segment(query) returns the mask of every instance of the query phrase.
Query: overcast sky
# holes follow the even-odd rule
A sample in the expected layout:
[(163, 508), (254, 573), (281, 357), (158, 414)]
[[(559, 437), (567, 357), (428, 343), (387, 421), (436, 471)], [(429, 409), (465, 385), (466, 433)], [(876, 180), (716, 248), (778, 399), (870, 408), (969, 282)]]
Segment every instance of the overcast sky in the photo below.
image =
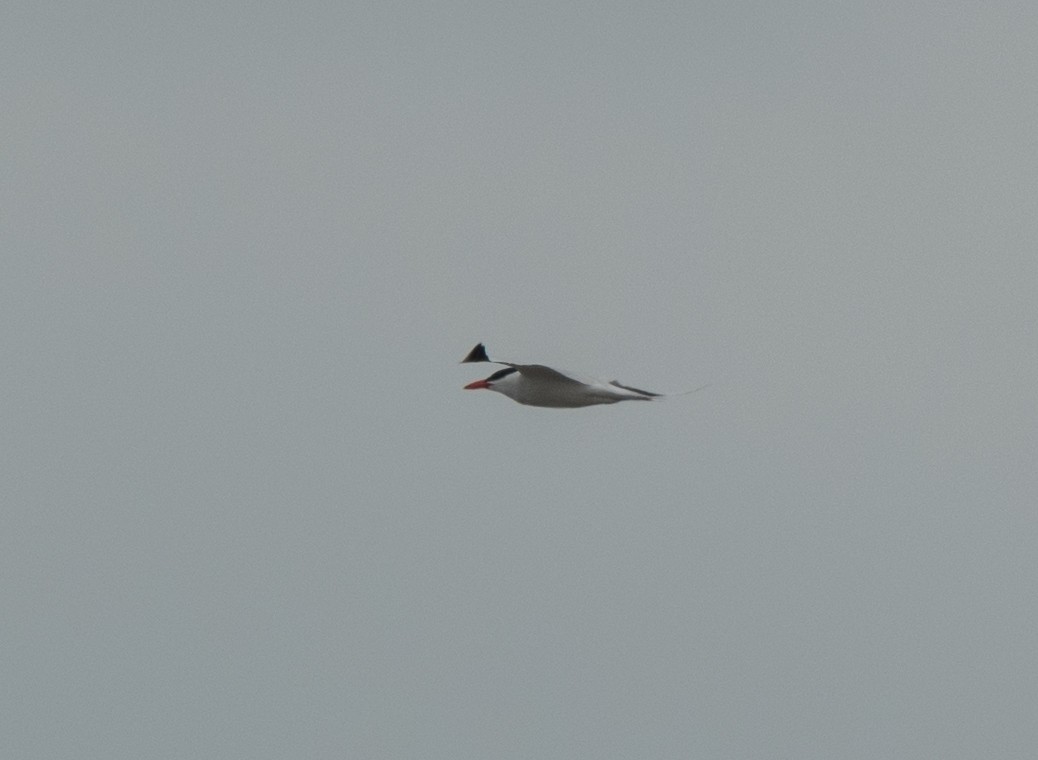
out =
[[(3, 359), (0, 411), (0, 755), (12, 758), (381, 758), (387, 760), (714, 758), (1035, 758), (1038, 746), (1038, 6), (1033, 2), (545, 2), (56, 3), (14, 0), (0, 10), (0, 349)], [(522, 407), (497, 394), (461, 390), (493, 368), (457, 363), (478, 340), (502, 358), (547, 363), (659, 391), (711, 388), (661, 402), (563, 411)]]

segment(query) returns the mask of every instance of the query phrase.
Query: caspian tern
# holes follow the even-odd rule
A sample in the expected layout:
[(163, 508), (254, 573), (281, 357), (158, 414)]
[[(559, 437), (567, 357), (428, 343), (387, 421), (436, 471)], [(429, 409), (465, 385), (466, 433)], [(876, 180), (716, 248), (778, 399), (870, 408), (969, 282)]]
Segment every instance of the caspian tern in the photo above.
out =
[(500, 393), (522, 404), (534, 406), (558, 408), (574, 408), (632, 400), (648, 401), (663, 398), (662, 394), (647, 391), (620, 384), (616, 381), (606, 382), (582, 377), (538, 364), (520, 364), (489, 359), (484, 346), (481, 342), (474, 347), (461, 363), (487, 362), (504, 365), (504, 369), (498, 370), (484, 379), (469, 383), (463, 389), (489, 389)]

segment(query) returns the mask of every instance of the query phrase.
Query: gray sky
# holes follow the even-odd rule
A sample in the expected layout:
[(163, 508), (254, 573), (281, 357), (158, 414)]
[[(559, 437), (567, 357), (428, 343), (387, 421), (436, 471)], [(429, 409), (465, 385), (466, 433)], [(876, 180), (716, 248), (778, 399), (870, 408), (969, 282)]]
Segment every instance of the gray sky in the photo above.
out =
[[(18, 758), (1033, 758), (1038, 747), (1038, 395), (1038, 145), (1038, 5), (1021, 2), (513, 3), (7, 3), (0, 15), (0, 177), (3, 523), (0, 539), (0, 752)], [(478, 340), (503, 357), (548, 363), (667, 392), (713, 383), (709, 391), (660, 403), (561, 411), (525, 408), (495, 394), (461, 391), (486, 368), (456, 364)]]

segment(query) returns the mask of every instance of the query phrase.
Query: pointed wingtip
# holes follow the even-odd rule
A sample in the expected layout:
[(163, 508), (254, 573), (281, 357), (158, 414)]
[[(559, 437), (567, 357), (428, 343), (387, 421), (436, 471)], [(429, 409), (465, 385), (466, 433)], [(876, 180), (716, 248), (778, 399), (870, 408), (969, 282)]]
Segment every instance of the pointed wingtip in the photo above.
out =
[(487, 354), (483, 343), (478, 343), (460, 363), (489, 362), (491, 361)]
[(643, 390), (622, 384), (615, 380), (611, 380), (609, 385), (639, 394), (644, 398), (651, 399), (662, 398), (664, 394)]

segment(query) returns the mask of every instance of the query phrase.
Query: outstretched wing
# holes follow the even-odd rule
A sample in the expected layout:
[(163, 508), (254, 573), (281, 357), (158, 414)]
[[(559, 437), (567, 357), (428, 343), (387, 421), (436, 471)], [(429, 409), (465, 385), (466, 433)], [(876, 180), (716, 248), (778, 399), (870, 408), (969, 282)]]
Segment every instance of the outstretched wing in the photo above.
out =
[(487, 354), (483, 342), (476, 345), (460, 363), (491, 362)]
[(658, 397), (663, 394), (651, 392), (625, 385), (622, 384), (615, 380), (609, 382), (609, 384), (615, 387), (642, 395), (648, 397)]
[(483, 343), (478, 343), (460, 363), (471, 363), (486, 362), (500, 364), (511, 367), (518, 366), (512, 363), (489, 358)]
[(524, 376), (534, 380), (551, 383), (576, 386), (585, 386), (589, 384), (580, 379), (546, 366), (537, 364), (527, 365), (515, 364), (514, 367)]

